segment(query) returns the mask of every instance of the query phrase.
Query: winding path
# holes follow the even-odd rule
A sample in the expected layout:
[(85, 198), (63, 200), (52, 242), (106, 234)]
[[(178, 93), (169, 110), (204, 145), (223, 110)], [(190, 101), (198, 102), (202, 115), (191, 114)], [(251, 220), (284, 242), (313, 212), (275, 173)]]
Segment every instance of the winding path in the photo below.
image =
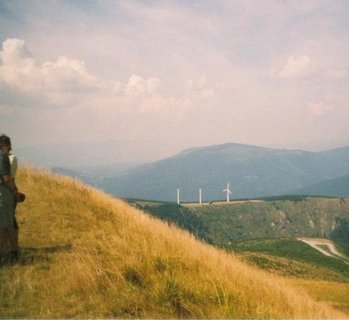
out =
[(320, 252), (325, 255), (329, 257), (338, 258), (345, 262), (345, 263), (349, 264), (349, 258), (339, 252), (332, 241), (327, 239), (306, 238), (296, 238), (299, 240), (307, 244)]

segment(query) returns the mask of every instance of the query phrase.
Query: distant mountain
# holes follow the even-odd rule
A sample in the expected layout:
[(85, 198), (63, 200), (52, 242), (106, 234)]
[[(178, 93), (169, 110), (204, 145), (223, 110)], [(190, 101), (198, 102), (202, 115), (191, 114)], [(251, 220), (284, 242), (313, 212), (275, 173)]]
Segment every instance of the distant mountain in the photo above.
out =
[(349, 174), (349, 147), (323, 152), (310, 152), (299, 150), (283, 150), (238, 144), (226, 144), (207, 147), (190, 149), (175, 156), (136, 168), (124, 174), (102, 179), (98, 182), (98, 186), (109, 193), (122, 197), (150, 199), (166, 201), (175, 201), (177, 188), (181, 188), (180, 195), (182, 201), (198, 201), (198, 189), (201, 187), (204, 201), (224, 198), (223, 190), (229, 181), (232, 187), (232, 198), (247, 198), (285, 194), (293, 190), (297, 190), (326, 180), (333, 179)]
[(320, 195), (335, 196), (345, 197), (349, 197), (349, 175), (345, 175), (345, 176), (338, 178), (323, 181), (294, 191), (295, 194)]
[(121, 163), (116, 163), (105, 165), (98, 165), (82, 166), (82, 165), (74, 167), (62, 167), (56, 166), (51, 168), (52, 172), (73, 177), (81, 178), (86, 182), (88, 182), (84, 180), (94, 180), (108, 176), (112, 176), (124, 174), (133, 169), (140, 166), (142, 164), (131, 163), (127, 163), (119, 162)]

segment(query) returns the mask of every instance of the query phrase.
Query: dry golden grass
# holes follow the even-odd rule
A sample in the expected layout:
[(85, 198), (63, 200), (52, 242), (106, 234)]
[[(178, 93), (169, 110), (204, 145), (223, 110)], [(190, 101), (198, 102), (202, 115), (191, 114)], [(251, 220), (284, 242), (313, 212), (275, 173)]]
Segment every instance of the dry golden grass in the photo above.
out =
[(325, 304), (316, 302), (300, 289), (293, 289), (285, 279), (265, 273), (240, 261), (237, 257), (202, 243), (186, 232), (157, 220), (131, 207), (122, 201), (113, 198), (71, 179), (55, 176), (50, 173), (29, 168), (21, 168), (17, 179), (20, 189), (27, 194), (27, 201), (18, 207), (18, 218), (20, 226), (20, 244), (23, 252), (20, 262), (14, 265), (5, 265), (0, 268), (0, 317), (70, 318), (124, 317), (150, 318), (168, 317), (203, 318), (342, 318), (346, 316)]
[(312, 297), (318, 301), (322, 301), (344, 312), (348, 315), (349, 313), (349, 283), (345, 282), (342, 283), (329, 281), (320, 281), (300, 279), (290, 279), (290, 283), (294, 286), (301, 288), (307, 291)]

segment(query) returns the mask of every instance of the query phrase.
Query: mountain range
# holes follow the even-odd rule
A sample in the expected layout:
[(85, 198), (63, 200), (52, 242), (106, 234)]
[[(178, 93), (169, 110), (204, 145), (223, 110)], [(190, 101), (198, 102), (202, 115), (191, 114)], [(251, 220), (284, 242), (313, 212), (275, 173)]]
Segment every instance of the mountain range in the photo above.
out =
[(349, 196), (349, 175), (345, 175), (345, 176), (333, 179), (327, 180), (297, 190), (293, 193), (301, 194), (314, 195), (321, 195), (347, 197)]
[(344, 197), (349, 196), (348, 182), (349, 178), (349, 146), (337, 149), (321, 152), (313, 152), (298, 150), (275, 149), (231, 143), (186, 150), (175, 156), (162, 160), (139, 166), (123, 173), (85, 181), (98, 187), (109, 193), (120, 197), (172, 201), (176, 201), (176, 190), (180, 188), (180, 200), (185, 201), (198, 201), (198, 189), (201, 188), (203, 201), (209, 201), (226, 198), (223, 191), (229, 181), (232, 192), (232, 198), (252, 198), (288, 194), (315, 194), (330, 195)]

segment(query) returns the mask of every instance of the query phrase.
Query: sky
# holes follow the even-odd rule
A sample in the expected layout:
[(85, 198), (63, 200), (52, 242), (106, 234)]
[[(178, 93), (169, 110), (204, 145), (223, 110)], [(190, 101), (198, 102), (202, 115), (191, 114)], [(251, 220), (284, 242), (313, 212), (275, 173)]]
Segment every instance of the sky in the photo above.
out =
[[(82, 145), (81, 157), (109, 161), (152, 161), (173, 155), (188, 148), (227, 143), (239, 143), (278, 148), (312, 150), (326, 150), (349, 145), (349, 3), (345, 0), (262, 0), (142, 1), (124, 0), (117, 1), (67, 0), (63, 1), (0, 0), (0, 131), (10, 136), (15, 147), (28, 149), (35, 145), (47, 151), (54, 146), (74, 146), (75, 153)], [(74, 151), (64, 147), (60, 149), (62, 159)]]

